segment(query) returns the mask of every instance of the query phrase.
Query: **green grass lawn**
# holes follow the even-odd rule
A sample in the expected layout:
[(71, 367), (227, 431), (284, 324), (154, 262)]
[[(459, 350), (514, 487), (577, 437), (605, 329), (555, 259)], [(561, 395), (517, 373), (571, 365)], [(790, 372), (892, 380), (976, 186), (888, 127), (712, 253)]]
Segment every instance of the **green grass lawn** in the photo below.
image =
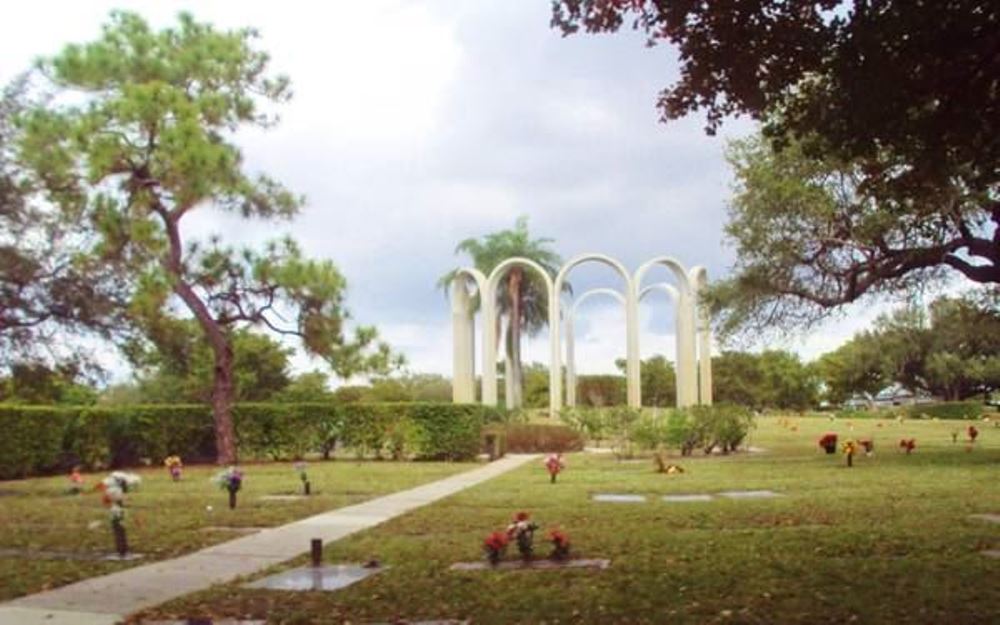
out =
[(107, 510), (102, 506), (100, 494), (91, 490), (107, 473), (86, 474), (87, 489), (82, 495), (67, 495), (68, 476), (0, 482), (0, 601), (151, 561), (172, 557), (243, 535), (231, 530), (211, 528), (276, 526), (318, 513), (426, 483), (472, 468), (472, 464), (363, 462), (342, 461), (309, 463), (309, 473), (313, 495), (306, 499), (283, 502), (262, 501), (259, 497), (272, 494), (300, 494), (301, 482), (291, 463), (244, 464), (245, 482), (235, 511), (228, 510), (228, 494), (209, 480), (219, 471), (215, 466), (185, 467), (182, 481), (174, 484), (164, 468), (138, 470), (143, 480), (138, 492), (127, 494), (127, 527), (131, 547), (146, 556), (133, 562), (113, 562), (25, 557), (21, 552), (67, 553), (86, 557), (114, 552)]
[[(854, 421), (799, 418), (786, 425), (775, 418), (763, 418), (749, 441), (767, 452), (723, 457), (680, 458), (684, 475), (656, 474), (651, 461), (619, 462), (609, 455), (573, 454), (567, 470), (552, 486), (539, 462), (326, 547), (328, 562), (360, 562), (375, 554), (391, 568), (349, 588), (333, 593), (286, 593), (221, 586), (169, 603), (150, 613), (159, 616), (266, 616), (272, 623), (328, 623), (382, 621), (394, 619), (471, 618), (474, 623), (899, 623), (995, 623), (1000, 613), (1000, 561), (980, 555), (979, 550), (1000, 547), (1000, 526), (967, 518), (971, 513), (1000, 512), (1000, 430), (979, 423), (980, 439), (971, 453), (951, 441), (951, 431), (968, 423), (923, 421)], [(529, 510), (545, 530), (557, 524), (569, 534), (577, 556), (611, 558), (607, 570), (454, 572), (447, 569), (454, 562), (482, 559), (481, 544), (488, 531), (503, 528), (517, 510)], [(846, 469), (842, 455), (825, 456), (815, 442), (824, 431), (876, 439), (875, 457), (857, 457), (853, 469)], [(771, 489), (785, 495), (773, 500), (665, 503), (658, 496), (673, 493), (712, 493), (733, 489)], [(641, 504), (596, 503), (590, 497), (601, 492), (642, 493), (650, 500)], [(909, 457), (895, 449), (901, 437), (916, 438), (917, 450)], [(536, 541), (540, 553), (547, 553), (549, 545)]]

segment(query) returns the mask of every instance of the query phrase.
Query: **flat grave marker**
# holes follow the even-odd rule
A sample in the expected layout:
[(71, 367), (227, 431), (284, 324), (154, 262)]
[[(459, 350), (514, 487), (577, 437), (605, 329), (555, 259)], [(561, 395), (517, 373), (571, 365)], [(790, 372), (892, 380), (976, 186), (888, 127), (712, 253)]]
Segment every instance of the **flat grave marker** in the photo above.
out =
[(727, 491), (718, 493), (719, 496), (726, 497), (732, 499), (759, 499), (780, 497), (784, 495), (768, 490), (738, 490), (734, 491)]
[(507, 570), (553, 570), (573, 568), (591, 568), (603, 570), (610, 566), (610, 559), (579, 559), (561, 560), (540, 559), (531, 561), (517, 560), (502, 561), (495, 565), (485, 561), (452, 563), (450, 570), (459, 571)]
[(317, 567), (311, 566), (296, 568), (263, 578), (243, 585), (244, 588), (280, 590), (289, 591), (331, 591), (346, 587), (384, 570), (387, 567), (366, 567), (354, 564), (342, 564)]
[(622, 503), (643, 503), (647, 501), (645, 495), (629, 494), (602, 493), (593, 495), (592, 500), (599, 502)]
[(662, 498), (663, 501), (668, 502), (686, 503), (687, 502), (702, 502), (713, 501), (714, 498), (709, 494), (674, 494), (672, 495), (664, 495)]

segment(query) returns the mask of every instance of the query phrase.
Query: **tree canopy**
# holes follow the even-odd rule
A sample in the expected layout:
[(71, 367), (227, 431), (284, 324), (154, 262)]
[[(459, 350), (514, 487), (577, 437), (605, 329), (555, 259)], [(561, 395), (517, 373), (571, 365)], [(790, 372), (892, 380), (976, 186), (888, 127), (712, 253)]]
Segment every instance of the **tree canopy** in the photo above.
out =
[(646, 34), (650, 44), (670, 43), (679, 50), (680, 78), (662, 92), (658, 104), (664, 121), (704, 109), (710, 134), (730, 115), (746, 114), (761, 122), (765, 141), (737, 146), (733, 158), (739, 184), (728, 231), (741, 256), (733, 279), (717, 288), (714, 302), (736, 309), (730, 328), (784, 322), (791, 325), (816, 319), (817, 312), (870, 295), (909, 289), (914, 283), (946, 276), (950, 270), (978, 283), (1000, 284), (1000, 88), (1000, 5), (993, 1), (905, 2), (898, 0), (739, 0), (723, 3), (634, 0), (559, 0), (554, 3), (553, 24), (564, 32), (612, 32), (628, 25)]
[(922, 391), (947, 400), (960, 400), (989, 393), (1000, 388), (1000, 303), (994, 293), (974, 292), (958, 297), (939, 297), (926, 308), (906, 307), (879, 318), (872, 329), (859, 333), (838, 349), (821, 357), (817, 367), (826, 387), (829, 399), (837, 404), (854, 394), (872, 395), (894, 383), (913, 391)]

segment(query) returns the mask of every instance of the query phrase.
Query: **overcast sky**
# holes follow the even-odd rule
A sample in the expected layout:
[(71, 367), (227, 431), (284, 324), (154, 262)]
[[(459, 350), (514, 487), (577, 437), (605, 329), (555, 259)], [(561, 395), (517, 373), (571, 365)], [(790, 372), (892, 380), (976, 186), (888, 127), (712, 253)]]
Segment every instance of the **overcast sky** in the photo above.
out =
[[(93, 40), (113, 7), (136, 10), (157, 26), (168, 25), (182, 9), (225, 29), (252, 25), (261, 32), (260, 46), (272, 55), (274, 70), (291, 76), (295, 97), (280, 109), (282, 123), (269, 131), (247, 131), (238, 137), (250, 169), (265, 171), (308, 199), (303, 213), (291, 223), (246, 223), (205, 209), (184, 226), (188, 240), (220, 232), (227, 241), (257, 242), (286, 232), (299, 240), (309, 255), (332, 259), (349, 279), (348, 304), (356, 321), (378, 325), (384, 338), (405, 355), (414, 371), (450, 373), (450, 312), (436, 279), (466, 260), (453, 254), (456, 242), (512, 226), (518, 215), (527, 215), (533, 235), (555, 238), (554, 249), (567, 259), (582, 252), (602, 252), (619, 259), (631, 270), (653, 255), (672, 255), (686, 265), (704, 264), (713, 278), (725, 275), (734, 258), (721, 239), (731, 178), (723, 156), (726, 140), (753, 132), (750, 122), (733, 119), (716, 138), (705, 136), (701, 117), (661, 124), (654, 106), (658, 90), (676, 78), (676, 64), (670, 48), (645, 48), (641, 35), (563, 37), (549, 26), (549, 0), (304, 2), (124, 2), (34, 1), (9, 10), (0, 25), (0, 80), (6, 81), (38, 56), (55, 54), (65, 43)], [(624, 313), (610, 301), (595, 299), (584, 305), (577, 326), (579, 372), (613, 372), (613, 359), (624, 355)], [(878, 309), (858, 309), (810, 336), (792, 338), (780, 345), (810, 358), (835, 347), (873, 319)], [(662, 294), (642, 306), (642, 354), (673, 353), (672, 312)], [(585, 265), (570, 275), (577, 293), (594, 286), (618, 286), (610, 269)], [(525, 346), (527, 360), (548, 359), (544, 333)], [(316, 366), (300, 355), (296, 368)]]

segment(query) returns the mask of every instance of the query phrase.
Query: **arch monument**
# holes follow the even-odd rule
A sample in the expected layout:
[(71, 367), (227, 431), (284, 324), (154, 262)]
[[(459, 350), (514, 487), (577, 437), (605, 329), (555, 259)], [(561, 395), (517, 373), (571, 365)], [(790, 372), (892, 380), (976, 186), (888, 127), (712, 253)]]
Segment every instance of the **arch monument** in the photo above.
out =
[[(476, 300), (468, 289), (473, 286), (478, 297), (481, 332), (481, 402), (486, 405), (497, 405), (497, 327), (496, 290), (505, 273), (513, 267), (518, 266), (538, 274), (545, 284), (548, 307), (549, 346), (549, 416), (555, 417), (562, 405), (562, 338), (566, 339), (566, 403), (572, 407), (576, 401), (574, 326), (576, 307), (585, 300), (598, 295), (612, 296), (624, 306), (626, 319), (626, 381), (628, 406), (641, 408), (639, 301), (654, 290), (664, 290), (671, 299), (675, 313), (677, 392), (677, 407), (712, 403), (711, 348), (711, 325), (707, 310), (698, 305), (699, 293), (708, 283), (705, 267), (697, 266), (687, 270), (677, 261), (665, 255), (651, 259), (630, 274), (620, 262), (606, 255), (590, 253), (577, 256), (563, 265), (554, 279), (540, 266), (530, 259), (515, 257), (504, 260), (487, 276), (472, 267), (457, 270), (450, 287), (453, 331), (453, 401), (457, 403), (475, 402), (475, 326)], [(604, 264), (614, 270), (622, 279), (622, 289), (600, 288), (585, 292), (576, 300), (563, 305), (560, 296), (568, 275), (575, 267), (588, 262)], [(642, 282), (647, 272), (657, 266), (668, 268), (677, 284), (658, 283), (643, 287)]]

